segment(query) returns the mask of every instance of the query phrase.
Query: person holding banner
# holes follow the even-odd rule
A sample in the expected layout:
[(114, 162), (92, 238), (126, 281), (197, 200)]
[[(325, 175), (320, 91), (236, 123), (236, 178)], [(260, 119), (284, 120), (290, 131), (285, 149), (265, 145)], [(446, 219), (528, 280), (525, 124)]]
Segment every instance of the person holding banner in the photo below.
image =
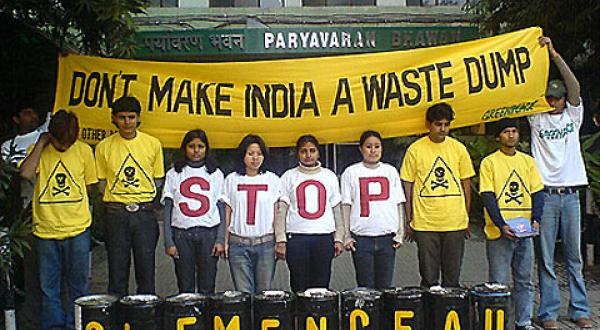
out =
[(282, 177), (282, 196), (278, 204), (278, 215), (275, 229), (276, 239), (276, 256), (280, 259), (286, 259), (290, 272), (290, 282), (292, 291), (299, 292), (304, 291), (309, 288), (328, 288), (331, 275), (331, 264), (334, 256), (340, 255), (344, 249), (343, 243), (345, 234), (340, 202), (341, 202), (339, 183), (336, 175), (331, 170), (321, 167), (319, 160), (319, 142), (313, 135), (304, 135), (299, 138), (296, 144), (296, 149), (299, 162), (298, 166), (285, 172)]
[(206, 134), (202, 129), (187, 131), (182, 141), (180, 149), (181, 156), (167, 173), (161, 201), (165, 206), (164, 213), (164, 241), (166, 254), (173, 258), (179, 291), (181, 293), (192, 293), (197, 292), (207, 294), (214, 293), (218, 257), (224, 250), (224, 223), (221, 219), (224, 214), (218, 206), (217, 202), (222, 193), (224, 175), (217, 167), (216, 161), (212, 154)]
[(124, 96), (114, 101), (112, 108), (112, 122), (118, 129), (118, 134), (114, 134), (101, 141), (96, 148), (96, 159), (97, 169), (106, 208), (105, 233), (109, 275), (108, 293), (120, 297), (128, 294), (129, 276), (132, 250), (134, 262), (138, 294), (155, 294), (155, 248), (158, 240), (159, 230), (154, 207), (164, 175), (163, 155), (160, 141), (154, 137), (139, 131), (141, 106), (139, 101), (134, 96)]
[(224, 256), (228, 258), (232, 277), (236, 290), (252, 294), (266, 290), (270, 290), (275, 270), (275, 250), (274, 221), (276, 221), (276, 204), (281, 196), (281, 185), (279, 177), (266, 169), (268, 151), (263, 139), (256, 135), (247, 135), (242, 140), (237, 148), (238, 157), (235, 171), (225, 178), (222, 200), (225, 204), (225, 216), (226, 222)]
[[(469, 236), (468, 227), (469, 220), (468, 213), (470, 205), (470, 178), (475, 175), (471, 160), (466, 148), (462, 143), (448, 136), (451, 123), (454, 119), (454, 111), (448, 103), (439, 103), (427, 108), (425, 124), (430, 134), (415, 141), (407, 150), (401, 170), (401, 177), (404, 183), (407, 200), (407, 218), (409, 225), (407, 229), (407, 236), (416, 240), (418, 250), (419, 268), (421, 279), (421, 286), (427, 288), (438, 285), (446, 287), (458, 287), (464, 249), (464, 239)], [(440, 270), (442, 279), (440, 284)]]
[(508, 285), (510, 268), (515, 286), (512, 294), (515, 305), (515, 330), (534, 330), (531, 322), (534, 300), (534, 286), (532, 278), (533, 268), (533, 235), (538, 235), (544, 201), (543, 192), (544, 187), (536, 164), (532, 157), (517, 150), (520, 135), (517, 119), (507, 118), (496, 123), (496, 139), (500, 145), (499, 150), (489, 155), (482, 160), (480, 168), (480, 193), (485, 209), (485, 233), (487, 237), (487, 254), (489, 265), (489, 282)]
[(569, 274), (568, 281), (570, 295), (568, 313), (569, 318), (581, 328), (591, 328), (593, 325), (590, 319), (588, 299), (582, 272), (582, 258), (580, 250), (580, 212), (579, 187), (586, 186), (588, 183), (579, 140), (579, 132), (584, 118), (579, 83), (571, 70), (553, 46), (549, 37), (540, 37), (539, 42), (542, 47), (547, 47), (551, 58), (561, 74), (563, 80), (549, 80), (545, 99), (554, 110), (528, 117), (531, 128), (531, 145), (532, 153), (540, 171), (545, 188), (543, 217), (540, 226), (539, 255), (540, 303), (538, 317), (545, 329), (558, 329), (559, 325), (557, 321), (560, 308), (560, 293), (554, 268), (554, 255), (557, 236), (562, 237), (562, 246)]
[(381, 162), (383, 150), (382, 138), (378, 132), (372, 131), (365, 131), (361, 136), (359, 142), (359, 149), (363, 158), (362, 162), (356, 163), (347, 167), (342, 174), (341, 183), (342, 210), (346, 234), (345, 243), (346, 249), (351, 250), (356, 274), (357, 286), (379, 289), (389, 288), (392, 283), (396, 251), (403, 243), (405, 216), (403, 203), (405, 198), (400, 180), (396, 168), (389, 164)]
[[(49, 125), (49, 132), (41, 134), (38, 140), (20, 166), (20, 175), (24, 178), (30, 180), (37, 176), (33, 197), (33, 234), (35, 238), (35, 247), (39, 269), (39, 278), (41, 290), (41, 329), (74, 329), (75, 325), (73, 304), (76, 299), (88, 294), (90, 262), (89, 258), (91, 215), (88, 196), (89, 186), (98, 182), (93, 152), (90, 146), (78, 140), (79, 128), (78, 120), (75, 114), (64, 110), (60, 110), (53, 115)], [(63, 278), (68, 286), (68, 297), (65, 308), (62, 304), (61, 284)]]

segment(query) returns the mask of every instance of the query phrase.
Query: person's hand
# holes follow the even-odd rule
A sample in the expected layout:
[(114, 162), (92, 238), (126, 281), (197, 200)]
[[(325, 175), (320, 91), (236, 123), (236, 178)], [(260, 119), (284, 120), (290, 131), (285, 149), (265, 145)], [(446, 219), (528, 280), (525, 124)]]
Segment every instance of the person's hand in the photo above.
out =
[(39, 144), (43, 147), (47, 146), (50, 143), (51, 139), (51, 135), (49, 132), (45, 132), (41, 134), (40, 135), (37, 142)]
[(501, 229), (503, 236), (511, 240), (516, 240), (516, 235), (514, 231), (508, 225), (504, 225)]
[(464, 239), (470, 239), (472, 235), (469, 227), (467, 227), (465, 231), (464, 237), (466, 238)]
[(275, 245), (275, 255), (277, 259), (285, 260), (286, 258), (286, 252), (287, 248), (286, 246), (286, 242), (277, 242)]
[(343, 253), (345, 249), (344, 244), (341, 242), (336, 241), (334, 244), (334, 257), (337, 257)]
[(532, 226), (532, 228), (534, 231), (539, 233), (540, 226), (539, 222), (535, 221), (533, 221)]
[(413, 242), (415, 238), (414, 235), (414, 231), (410, 224), (406, 224), (404, 231), (405, 229), (404, 240), (407, 242)]
[(355, 248), (356, 242), (354, 239), (350, 239), (345, 243), (344, 248), (348, 251), (356, 251), (356, 246)]
[(176, 246), (170, 246), (165, 248), (165, 252), (166, 254), (174, 259), (179, 259), (179, 255)]
[(392, 245), (394, 249), (397, 249), (401, 247), (403, 243), (394, 241), (393, 245)]
[(228, 259), (229, 255), (228, 254), (229, 246), (228, 242), (225, 242), (223, 246), (223, 251), (221, 255), (224, 259)]
[(217, 244), (214, 244), (211, 255), (214, 256), (221, 256), (224, 254), (225, 248), (224, 244), (220, 243), (215, 243)]
[(553, 58), (558, 55), (558, 54), (554, 48), (551, 39), (548, 37), (542, 36), (538, 38), (538, 41), (541, 47), (547, 46), (551, 58)]

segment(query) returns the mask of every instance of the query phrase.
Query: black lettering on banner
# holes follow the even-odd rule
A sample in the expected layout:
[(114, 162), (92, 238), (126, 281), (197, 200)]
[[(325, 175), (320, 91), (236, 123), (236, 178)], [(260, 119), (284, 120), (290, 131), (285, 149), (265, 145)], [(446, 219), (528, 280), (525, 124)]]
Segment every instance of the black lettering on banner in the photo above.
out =
[(86, 140), (102, 141), (107, 135), (107, 131), (103, 129), (93, 128), (81, 128), (81, 139)]
[(494, 59), (493, 54), (490, 54), (490, 63), (492, 67), (493, 74), (494, 76), (493, 81), (490, 79), (488, 65), (486, 64), (485, 55), (480, 55), (481, 62), (483, 67), (483, 76), (485, 81), (485, 85), (490, 89), (495, 89), (498, 85), (499, 81), (498, 76), (498, 70), (496, 62)]
[(216, 115), (223, 116), (231, 116), (232, 109), (226, 109), (222, 108), (222, 102), (230, 102), (231, 95), (227, 94), (222, 93), (222, 89), (229, 88), (233, 88), (235, 84), (229, 83), (218, 83), (216, 87), (215, 104), (215, 111)]
[(384, 104), (384, 109), (388, 109), (391, 99), (397, 99), (398, 103), (398, 107), (402, 107), (404, 103), (402, 97), (400, 83), (396, 73), (392, 72), (388, 74), (388, 84), (386, 90), (386, 94)]
[[(84, 104), (88, 107), (92, 107), (96, 105), (98, 99), (98, 95), (100, 86), (100, 72), (92, 72), (87, 79), (84, 95)], [(90, 97), (90, 90), (93, 85), (93, 92)]]
[(123, 93), (123, 97), (124, 96), (129, 94), (129, 86), (131, 82), (137, 80), (137, 74), (122, 74), (121, 76), (124, 81)]
[(418, 104), (421, 100), (422, 93), (420, 85), (418, 83), (408, 80), (408, 75), (412, 75), (416, 80), (419, 76), (418, 70), (410, 69), (402, 72), (402, 79), (403, 83), (406, 88), (411, 89), (415, 91), (415, 96), (411, 98), (409, 92), (404, 92), (404, 98), (407, 105), (414, 105)]
[(445, 90), (446, 86), (452, 84), (453, 80), (452, 76), (448, 77), (444, 77), (444, 74), (443, 69), (448, 68), (452, 66), (449, 60), (445, 62), (436, 63), (436, 65), (437, 73), (439, 81), (439, 85), (440, 99), (453, 98), (454, 96), (454, 92), (446, 92)]
[(83, 102), (86, 107), (103, 107), (106, 101), (107, 106), (111, 107), (115, 97), (114, 93), (117, 85), (117, 78), (120, 77), (123, 81), (123, 95), (126, 95), (131, 82), (137, 80), (137, 74), (124, 74), (120, 73), (116, 74), (102, 73), (94, 71), (88, 75), (84, 72), (74, 71), (71, 83), (69, 97), (69, 106), (77, 106)]
[(213, 109), (207, 91), (208, 88), (215, 85), (215, 83), (198, 83), (196, 91), (196, 114), (201, 114), (201, 109), (204, 104), (205, 110), (207, 115), (214, 115)]
[[(272, 112), (273, 118), (283, 118), (287, 117), (289, 113), (288, 90), (284, 84), (272, 84), (271, 100), (272, 108)], [(283, 104), (283, 110), (279, 111), (278, 108), (278, 104)], [(281, 94), (281, 102), (278, 101), (277, 93)]]
[(381, 74), (380, 77), (381, 81), (378, 80), (378, 75), (371, 75), (368, 81), (366, 76), (362, 76), (362, 83), (365, 96), (366, 104), (367, 111), (372, 111), (373, 107), (373, 97), (376, 96), (377, 106), (379, 109), (383, 108), (384, 97), (385, 87), (385, 74)]
[(338, 80), (338, 84), (333, 109), (331, 113), (332, 116), (337, 114), (338, 110), (338, 107), (344, 105), (348, 107), (348, 113), (354, 113), (354, 108), (348, 78), (341, 78)]
[(432, 96), (431, 75), (431, 71), (435, 70), (435, 66), (433, 64), (431, 65), (424, 66), (418, 68), (418, 71), (425, 74), (425, 78), (427, 90), (427, 102), (431, 102), (433, 100)]
[(314, 89), (313, 82), (304, 82), (301, 96), (297, 112), (296, 113), (296, 117), (302, 117), (303, 110), (308, 110), (312, 109), (315, 117), (320, 117), (320, 113)]
[(497, 62), (500, 69), (499, 74), (500, 72), (500, 80), (501, 86), (503, 89), (506, 85), (505, 80), (505, 75), (510, 76), (512, 71), (516, 80), (516, 84), (520, 84), (519, 78), (517, 74), (517, 69), (516, 60), (514, 54), (514, 50), (510, 49), (507, 54), (507, 58), (505, 60), (499, 52), (495, 52)]
[(173, 108), (173, 112), (178, 112), (181, 104), (187, 105), (189, 114), (194, 114), (191, 91), (191, 81), (183, 79), (179, 86), (178, 91)]
[[(469, 94), (472, 94), (481, 92), (483, 88), (482, 70), (479, 61), (474, 57), (468, 57), (463, 59), (465, 65), (469, 90)], [(475, 76), (473, 75), (473, 71), (470, 70), (473, 66), (476, 70)], [(474, 82), (477, 81), (477, 83)]]
[[(524, 70), (530, 68), (531, 64), (529, 52), (527, 48), (525, 47), (519, 47), (515, 49), (515, 54), (518, 64), (519, 71), (521, 83), (525, 83), (525, 79)], [(524, 59), (520, 56), (524, 54)]]
[(270, 85), (265, 85), (265, 90), (264, 95), (261, 90), (260, 86), (254, 84), (252, 85), (247, 85), (247, 87), (250, 91), (249, 95), (250, 97), (250, 109), (247, 108), (246, 111), (247, 117), (258, 118), (257, 103), (260, 104), (262, 112), (266, 118), (270, 118), (270, 101), (269, 97), (270, 93)]
[(99, 102), (97, 107), (102, 107), (103, 105), (104, 98), (106, 98), (107, 104), (108, 107), (112, 107), (113, 102), (114, 98), (114, 94), (116, 83), (117, 75), (113, 74), (111, 79), (109, 82), (109, 75), (104, 72), (101, 86)]
[(167, 78), (167, 79), (162, 87), (160, 86), (159, 77), (156, 75), (152, 75), (150, 90), (149, 94), (148, 111), (151, 112), (153, 111), (156, 97), (156, 104), (159, 108), (166, 95), (167, 98), (167, 108), (166, 112), (171, 112), (171, 106), (173, 83), (175, 78), (171, 77)]
[[(74, 71), (72, 79), (71, 84), (69, 99), (69, 106), (74, 106), (80, 104), (82, 100), (85, 81), (86, 76), (84, 72)], [(80, 92), (76, 95), (75, 95), (77, 90)]]

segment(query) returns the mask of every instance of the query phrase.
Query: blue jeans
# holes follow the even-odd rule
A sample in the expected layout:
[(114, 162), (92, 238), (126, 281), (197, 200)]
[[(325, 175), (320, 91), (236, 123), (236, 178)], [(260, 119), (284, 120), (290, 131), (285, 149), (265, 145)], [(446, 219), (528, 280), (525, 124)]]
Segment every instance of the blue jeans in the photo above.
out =
[(521, 326), (531, 325), (531, 319), (533, 310), (534, 288), (532, 279), (533, 267), (533, 238), (525, 238), (514, 241), (502, 237), (496, 240), (487, 240), (487, 254), (489, 265), (489, 282), (494, 282), (509, 285), (509, 271), (512, 267), (512, 272), (514, 283), (513, 300), (515, 304), (515, 321), (516, 325)]
[(352, 252), (353, 261), (354, 263), (357, 283), (359, 287), (365, 287), (379, 289), (389, 288), (392, 283), (396, 251), (393, 247), (393, 240), (394, 234), (385, 235), (372, 237), (355, 235), (351, 235), (356, 241), (356, 251)]
[(187, 229), (172, 228), (174, 242), (178, 251), (179, 258), (174, 260), (178, 286), (180, 293), (192, 293), (196, 292), (206, 294), (210, 294), (214, 293), (218, 257), (212, 256), (212, 252), (215, 242), (217, 234), (217, 226), (211, 228), (198, 226)]
[(331, 264), (335, 253), (334, 244), (334, 239), (332, 234), (288, 234), (286, 258), (290, 273), (290, 285), (293, 292), (299, 292), (304, 291), (309, 288), (329, 288), (329, 284), (331, 275)]
[[(61, 240), (36, 238), (36, 248), (41, 291), (42, 295), (41, 300), (41, 319), (42, 329), (74, 329), (73, 302), (78, 298), (88, 294), (89, 284), (89, 271), (90, 233), (89, 229), (76, 236)], [(61, 279), (64, 272), (68, 288), (69, 296), (67, 306), (63, 307), (61, 299)]]
[(562, 237), (562, 246), (567, 265), (570, 297), (568, 315), (573, 320), (583, 317), (589, 317), (589, 309), (586, 291), (582, 273), (582, 259), (580, 249), (580, 203), (578, 193), (568, 194), (552, 194), (544, 193), (545, 202), (542, 219), (540, 226), (540, 237), (539, 241), (540, 253), (539, 267), (540, 289), (540, 306), (537, 317), (542, 321), (557, 320), (560, 308), (560, 293), (554, 268), (554, 253), (557, 236)]
[(232, 277), (236, 290), (252, 294), (266, 290), (270, 290), (275, 271), (275, 260), (274, 241), (253, 245), (248, 245), (237, 243), (229, 243), (229, 264)]

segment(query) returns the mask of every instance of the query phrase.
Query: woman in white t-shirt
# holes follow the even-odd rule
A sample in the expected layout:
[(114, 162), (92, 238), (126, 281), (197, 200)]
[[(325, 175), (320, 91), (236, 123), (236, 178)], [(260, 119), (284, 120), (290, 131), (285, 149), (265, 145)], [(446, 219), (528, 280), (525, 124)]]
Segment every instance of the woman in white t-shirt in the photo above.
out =
[(206, 134), (203, 130), (197, 129), (186, 133), (181, 144), (179, 158), (171, 169), (167, 172), (161, 201), (165, 206), (164, 232), (165, 252), (174, 259), (179, 293), (192, 293), (197, 292), (209, 294), (214, 292), (218, 256), (224, 249), (224, 220), (224, 212), (218, 208), (217, 202), (222, 192), (224, 177), (223, 173), (217, 168), (217, 164), (212, 154)]
[(379, 133), (374, 131), (365, 131), (360, 138), (359, 149), (363, 158), (362, 162), (348, 166), (343, 173), (341, 179), (342, 211), (344, 218), (346, 233), (345, 245), (347, 250), (351, 250), (354, 263), (357, 282), (359, 286), (380, 289), (390, 287), (392, 282), (395, 256), (395, 250), (402, 245), (404, 232), (404, 221), (405, 217), (403, 203), (405, 199), (398, 172), (392, 165), (380, 162), (383, 150), (382, 139)]
[(295, 292), (300, 292), (310, 288), (328, 288), (331, 274), (331, 264), (333, 257), (343, 253), (344, 227), (341, 211), (339, 184), (337, 177), (331, 170), (321, 167), (319, 160), (319, 142), (313, 135), (304, 135), (298, 139), (296, 146), (299, 162), (298, 166), (285, 172), (282, 177), (282, 194), (279, 205), (276, 230), (276, 256), (281, 259), (286, 259), (290, 272), (291, 289)]
[(274, 236), (274, 224), (276, 213), (276, 203), (280, 196), (280, 178), (272, 172), (267, 171), (265, 165), (268, 151), (263, 140), (257, 135), (246, 135), (238, 147), (238, 157), (235, 171), (226, 177), (222, 199), (225, 204), (226, 225), (225, 234), (225, 255), (229, 260), (231, 273), (236, 290), (252, 294), (266, 290), (270, 290), (275, 269)]

